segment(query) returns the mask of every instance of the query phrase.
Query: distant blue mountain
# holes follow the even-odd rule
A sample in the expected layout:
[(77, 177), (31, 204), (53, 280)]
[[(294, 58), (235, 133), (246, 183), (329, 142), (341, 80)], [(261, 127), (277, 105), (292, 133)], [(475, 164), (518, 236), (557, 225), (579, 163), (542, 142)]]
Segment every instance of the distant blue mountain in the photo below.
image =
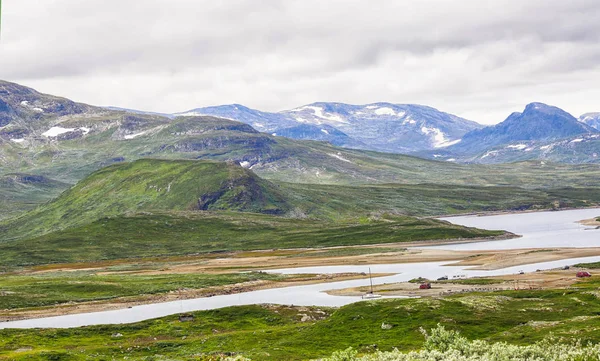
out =
[(460, 143), (439, 151), (419, 154), (437, 159), (461, 162), (498, 163), (538, 159), (565, 162), (598, 162), (600, 150), (600, 132), (585, 123), (581, 122), (570, 114), (559, 108), (541, 103), (532, 103), (527, 105), (522, 113), (516, 112), (512, 114), (504, 121), (496, 125), (469, 132), (462, 139)]
[(264, 112), (236, 104), (199, 108), (181, 113), (169, 114), (168, 117), (206, 115), (236, 120), (250, 125), (258, 131), (295, 139), (326, 141), (337, 146), (416, 155), (434, 159), (461, 162), (496, 163), (536, 159), (565, 162), (600, 162), (600, 113), (587, 113), (577, 119), (560, 108), (537, 102), (528, 104), (522, 112), (516, 112), (497, 125), (485, 127), (477, 123), (423, 105), (380, 103), (357, 105), (338, 103), (319, 102), (280, 112)]
[(595, 112), (597, 113), (587, 113), (582, 115), (579, 119), (582, 122), (598, 130), (600, 130), (600, 112)]
[(401, 153), (440, 148), (446, 147), (459, 141), (464, 134), (474, 129), (483, 128), (480, 124), (425, 106), (405, 104), (376, 103), (365, 105), (354, 105), (339, 103), (321, 103), (307, 105), (287, 111), (271, 113), (254, 110), (238, 104), (193, 109), (186, 112), (173, 114), (174, 116), (199, 115), (210, 115), (232, 119), (249, 124), (258, 130), (297, 139), (325, 140), (335, 145), (383, 151)]
[(496, 125), (469, 132), (462, 139), (460, 143), (449, 148), (448, 151), (470, 152), (484, 150), (495, 146), (522, 141), (548, 141), (595, 133), (597, 130), (579, 121), (570, 114), (559, 108), (541, 103), (536, 102), (527, 105), (522, 113), (517, 112), (513, 113), (504, 121)]

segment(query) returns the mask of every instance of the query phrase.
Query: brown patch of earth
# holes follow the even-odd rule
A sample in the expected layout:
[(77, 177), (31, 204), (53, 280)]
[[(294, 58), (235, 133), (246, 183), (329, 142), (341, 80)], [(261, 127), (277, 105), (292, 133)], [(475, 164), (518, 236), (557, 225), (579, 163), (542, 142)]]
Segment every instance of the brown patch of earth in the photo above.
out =
[(586, 226), (592, 226), (598, 228), (600, 228), (600, 221), (597, 220), (600, 219), (600, 217), (597, 218), (594, 218), (590, 219), (582, 220), (577, 223), (579, 223)]
[[(487, 292), (509, 290), (552, 289), (561, 289), (569, 287), (580, 280), (576, 275), (577, 270), (569, 269), (571, 270), (555, 270), (522, 274), (487, 277), (480, 282), (484, 283), (489, 282), (495, 282), (490, 284), (472, 284), (478, 278), (472, 278), (463, 281), (471, 284), (460, 284), (461, 280), (437, 281), (427, 281), (431, 284), (431, 289), (420, 289), (420, 283), (401, 282), (397, 283), (378, 285), (373, 287), (373, 292), (385, 296), (426, 297), (440, 297), (463, 293), (476, 292)], [(344, 289), (327, 291), (328, 294), (340, 296), (360, 296), (365, 294), (370, 291), (370, 287), (356, 287)]]

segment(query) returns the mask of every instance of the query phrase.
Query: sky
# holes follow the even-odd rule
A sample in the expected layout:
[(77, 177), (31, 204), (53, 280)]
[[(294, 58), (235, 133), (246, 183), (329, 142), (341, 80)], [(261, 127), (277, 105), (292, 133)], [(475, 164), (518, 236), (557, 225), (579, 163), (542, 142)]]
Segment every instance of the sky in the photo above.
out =
[(600, 110), (600, 1), (594, 0), (411, 0), (225, 0), (3, 0), (0, 46), (0, 79), (16, 82), (44, 92), (95, 105), (106, 105), (168, 113), (206, 106), (237, 103), (265, 111), (280, 111), (319, 101), (330, 101), (360, 104), (379, 102), (423, 104), (485, 124), (499, 123), (514, 111), (521, 111), (527, 103), (538, 101), (561, 107), (575, 116)]

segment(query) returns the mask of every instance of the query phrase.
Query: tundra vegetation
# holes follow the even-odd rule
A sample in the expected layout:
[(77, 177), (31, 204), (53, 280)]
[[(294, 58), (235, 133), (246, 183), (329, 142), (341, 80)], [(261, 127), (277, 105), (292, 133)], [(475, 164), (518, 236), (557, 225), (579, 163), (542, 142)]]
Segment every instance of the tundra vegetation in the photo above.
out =
[[(551, 290), (521, 290), (460, 294), (442, 298), (392, 299), (360, 302), (339, 308), (301, 307), (266, 305), (241, 306), (193, 313), (195, 319), (182, 323), (176, 315), (132, 324), (82, 327), (73, 329), (0, 330), (0, 359), (15, 360), (84, 360), (101, 359), (160, 360), (219, 359), (220, 355), (248, 358), (254, 360), (307, 360), (314, 359), (343, 360), (481, 360), (511, 360), (598, 360), (600, 306), (599, 279), (594, 277), (580, 281), (569, 289)], [(422, 329), (430, 330), (424, 340)], [(554, 358), (561, 354), (567, 358)]]

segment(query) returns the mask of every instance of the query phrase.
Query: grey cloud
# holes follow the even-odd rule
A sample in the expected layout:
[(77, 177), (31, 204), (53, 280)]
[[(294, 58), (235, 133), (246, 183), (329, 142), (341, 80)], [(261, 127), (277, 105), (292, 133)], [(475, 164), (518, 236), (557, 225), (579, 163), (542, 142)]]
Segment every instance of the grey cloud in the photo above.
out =
[[(230, 0), (226, 1), (164, 0), (20, 0), (4, 4), (3, 38), (0, 44), (0, 78), (28, 83), (43, 90), (98, 104), (109, 104), (160, 111), (178, 111), (203, 105), (236, 102), (267, 110), (279, 110), (318, 100), (332, 100), (359, 103), (381, 101), (426, 103), (451, 112), (488, 119), (491, 111), (497, 121), (502, 111), (509, 115), (514, 106), (533, 99), (515, 99), (525, 95), (540, 100), (557, 98), (558, 88), (569, 77), (577, 79), (580, 88), (600, 80), (596, 66), (600, 55), (600, 4), (595, 0), (548, 1), (488, 0), (414, 0), (329, 1), (306, 0)], [(578, 111), (593, 111), (591, 103), (569, 100)]]

